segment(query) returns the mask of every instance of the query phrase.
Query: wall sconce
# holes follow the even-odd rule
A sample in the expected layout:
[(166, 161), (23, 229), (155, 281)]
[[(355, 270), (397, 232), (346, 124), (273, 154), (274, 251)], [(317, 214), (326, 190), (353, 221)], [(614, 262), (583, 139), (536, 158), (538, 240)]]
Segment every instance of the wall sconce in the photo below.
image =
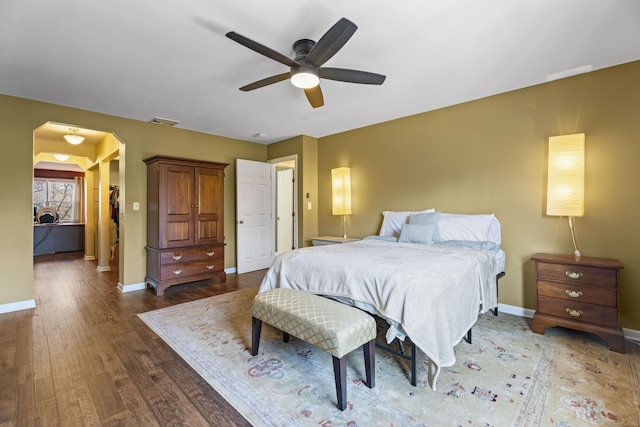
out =
[(85, 138), (83, 136), (79, 135), (79, 129), (75, 128), (69, 128), (69, 133), (64, 136), (65, 140), (69, 143), (75, 145), (77, 145), (83, 142)]
[(554, 216), (567, 216), (573, 242), (575, 256), (580, 257), (581, 255), (577, 248), (572, 218), (584, 216), (584, 185), (585, 163), (585, 134), (575, 134), (571, 135), (549, 137), (548, 177), (547, 192), (547, 215)]
[(339, 167), (331, 170), (332, 178), (332, 215), (343, 215), (343, 237), (347, 238), (346, 227), (346, 215), (351, 215), (351, 191), (350, 168), (346, 167)]

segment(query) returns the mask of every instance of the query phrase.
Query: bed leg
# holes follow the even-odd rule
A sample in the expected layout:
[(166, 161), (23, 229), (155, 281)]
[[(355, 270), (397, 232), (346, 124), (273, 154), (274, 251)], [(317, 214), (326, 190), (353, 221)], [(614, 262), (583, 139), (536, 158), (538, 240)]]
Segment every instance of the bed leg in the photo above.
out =
[(467, 337), (466, 339), (468, 343), (468, 344), (472, 344), (472, 329), (470, 328), (467, 333)]
[(286, 343), (288, 343), (290, 339), (290, 335), (287, 333), (283, 331), (283, 341)]
[(412, 386), (416, 386), (417, 384), (417, 351), (416, 346), (412, 341), (411, 343), (411, 382)]
[[(496, 295), (497, 299), (495, 300), (498, 300), (499, 292), (499, 279), (505, 276), (505, 274), (503, 271), (496, 276)], [(498, 306), (496, 306), (493, 310), (493, 312), (494, 316), (498, 316)]]

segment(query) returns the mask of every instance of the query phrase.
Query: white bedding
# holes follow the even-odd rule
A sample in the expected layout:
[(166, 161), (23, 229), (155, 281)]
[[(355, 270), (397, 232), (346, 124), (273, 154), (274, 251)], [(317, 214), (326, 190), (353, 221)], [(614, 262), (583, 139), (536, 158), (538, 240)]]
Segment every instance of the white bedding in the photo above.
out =
[(455, 364), (454, 347), (475, 323), (479, 314), (497, 306), (496, 276), (500, 271), (495, 251), (480, 248), (391, 242), (376, 240), (364, 240), (356, 242), (299, 249), (278, 256), (264, 278), (259, 293), (278, 287), (297, 289), (350, 301), (357, 306), (368, 310), (399, 326), (430, 359), (429, 382), (434, 389), (440, 369)]

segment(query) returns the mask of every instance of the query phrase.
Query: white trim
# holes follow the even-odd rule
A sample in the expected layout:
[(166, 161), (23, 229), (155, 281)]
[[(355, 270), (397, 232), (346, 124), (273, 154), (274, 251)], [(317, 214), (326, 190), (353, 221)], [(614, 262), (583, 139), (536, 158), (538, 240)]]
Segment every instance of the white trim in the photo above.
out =
[(119, 281), (117, 286), (119, 290), (123, 293), (125, 293), (133, 291), (143, 290), (147, 288), (146, 283), (142, 282), (142, 283), (131, 284), (129, 285), (125, 285), (120, 282)]
[(228, 274), (235, 274), (237, 271), (236, 267), (232, 267), (230, 268), (224, 269), (225, 273)]
[(85, 261), (91, 261), (95, 260), (95, 256), (89, 255), (84, 255), (84, 257), (83, 257)]
[(98, 272), (102, 272), (111, 271), (111, 267), (109, 266), (104, 267), (98, 266), (97, 265), (97, 270)]
[(0, 314), (5, 313), (13, 312), (22, 310), (27, 309), (36, 308), (35, 299), (30, 300), (23, 301), (12, 303), (4, 304), (0, 305)]
[[(510, 314), (522, 317), (532, 318), (535, 313), (535, 310), (526, 309), (521, 307), (514, 306), (503, 304), (498, 304), (498, 308), (499, 312)], [(622, 328), (623, 336), (624, 334), (625, 339), (639, 343), (640, 343), (640, 331), (627, 328)]]
[(626, 328), (621, 328), (623, 329), (623, 333), (626, 339), (633, 341), (640, 344), (640, 331)]
[(498, 311), (501, 312), (518, 316), (523, 317), (532, 318), (535, 312), (535, 310), (526, 309), (521, 307), (503, 304), (499, 303), (498, 306)]

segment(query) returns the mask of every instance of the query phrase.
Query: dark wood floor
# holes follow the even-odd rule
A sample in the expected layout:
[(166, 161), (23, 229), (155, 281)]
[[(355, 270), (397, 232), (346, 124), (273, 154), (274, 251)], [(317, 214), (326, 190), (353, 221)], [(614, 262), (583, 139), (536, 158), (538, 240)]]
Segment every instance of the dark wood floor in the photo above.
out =
[(95, 263), (83, 260), (82, 253), (37, 256), (34, 260), (35, 297), (37, 308), (0, 315), (0, 427), (11, 426), (237, 426), (250, 425), (137, 317), (139, 313), (257, 285), (261, 282), (266, 270), (240, 275), (228, 274), (226, 284), (197, 283), (169, 287), (163, 297), (156, 297), (150, 289), (123, 294), (117, 289), (118, 275), (114, 265), (111, 272), (97, 273)]

